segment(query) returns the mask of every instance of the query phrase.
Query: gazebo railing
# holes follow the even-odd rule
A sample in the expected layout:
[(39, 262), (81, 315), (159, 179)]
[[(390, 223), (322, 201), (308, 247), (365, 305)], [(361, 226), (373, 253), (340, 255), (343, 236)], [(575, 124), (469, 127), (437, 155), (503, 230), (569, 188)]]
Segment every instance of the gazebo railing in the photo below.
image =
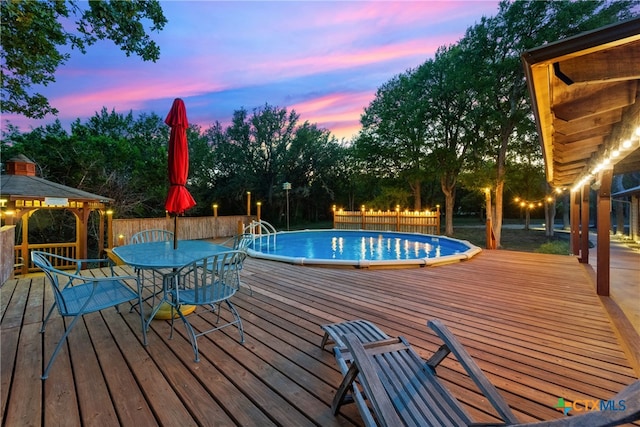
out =
[[(22, 246), (16, 246), (14, 249), (15, 258), (14, 271), (15, 274), (23, 274), (40, 271), (37, 267), (33, 266), (30, 261), (30, 251), (35, 250), (41, 251), (70, 258), (77, 258), (78, 250), (78, 246), (77, 242), (71, 242), (67, 243), (30, 244), (29, 243), (27, 252), (23, 254), (23, 250)], [(76, 264), (74, 263), (63, 263), (60, 265), (54, 265), (55, 268), (62, 269), (75, 268)]]

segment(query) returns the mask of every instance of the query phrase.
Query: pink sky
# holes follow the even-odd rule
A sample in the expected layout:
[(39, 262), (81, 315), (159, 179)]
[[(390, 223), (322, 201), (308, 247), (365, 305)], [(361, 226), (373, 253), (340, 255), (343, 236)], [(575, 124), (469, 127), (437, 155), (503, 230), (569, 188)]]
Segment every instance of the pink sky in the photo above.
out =
[[(468, 28), (485, 16), (495, 15), (498, 8), (498, 1), (363, 1), (359, 2), (337, 1), (308, 2), (304, 1), (240, 1), (228, 2), (206, 1), (171, 1), (161, 3), (168, 23), (162, 32), (152, 35), (161, 48), (161, 59), (155, 63), (146, 63), (136, 57), (127, 57), (110, 42), (101, 42), (90, 48), (85, 56), (76, 51), (69, 62), (57, 70), (56, 82), (40, 90), (60, 112), (58, 117), (65, 126), (77, 118), (84, 120), (104, 108), (121, 113), (155, 113), (164, 118), (176, 96), (184, 99), (190, 122), (207, 128), (217, 120), (226, 126), (235, 110), (245, 108), (250, 111), (266, 104), (296, 110), (301, 119), (330, 130), (337, 138), (350, 140), (360, 129), (359, 119), (380, 86), (395, 76), (432, 58), (437, 48), (457, 42)], [(54, 117), (32, 121), (16, 115), (3, 115), (2, 126), (9, 121), (23, 130), (53, 122)]]

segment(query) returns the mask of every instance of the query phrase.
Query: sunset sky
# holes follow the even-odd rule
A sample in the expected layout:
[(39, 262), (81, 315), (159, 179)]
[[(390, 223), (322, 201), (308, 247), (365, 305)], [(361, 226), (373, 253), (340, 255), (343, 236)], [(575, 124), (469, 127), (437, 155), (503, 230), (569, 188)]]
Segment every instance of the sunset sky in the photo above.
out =
[[(350, 139), (359, 129), (359, 118), (374, 97), (377, 88), (395, 76), (432, 58), (437, 48), (457, 42), (468, 27), (478, 22), (482, 16), (494, 16), (498, 9), (498, 1), (360, 1), (281, 1), (163, 1), (162, 6), (168, 22), (163, 31), (151, 35), (162, 48), (159, 62), (144, 62), (138, 57), (128, 57), (111, 42), (101, 42), (89, 48), (86, 55), (73, 51), (71, 60), (57, 70), (56, 82), (40, 90), (60, 112), (58, 117), (65, 126), (77, 118), (84, 120), (105, 107), (120, 113), (154, 112), (164, 118), (176, 96), (185, 100), (189, 121), (207, 128), (217, 120), (227, 127), (234, 111), (243, 107), (250, 111), (266, 104), (295, 110), (305, 120), (327, 129), (338, 138)], [(3, 115), (2, 127), (9, 121), (25, 132), (36, 126), (52, 123), (55, 117), (33, 121), (14, 115)]]

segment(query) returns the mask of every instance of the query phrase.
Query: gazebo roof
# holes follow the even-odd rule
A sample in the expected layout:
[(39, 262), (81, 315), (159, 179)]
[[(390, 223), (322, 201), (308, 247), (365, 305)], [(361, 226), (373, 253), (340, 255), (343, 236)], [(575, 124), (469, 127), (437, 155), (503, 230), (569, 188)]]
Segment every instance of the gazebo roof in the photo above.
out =
[(2, 197), (11, 200), (19, 199), (64, 198), (77, 201), (98, 201), (103, 203), (112, 201), (113, 199), (60, 184), (35, 176), (13, 175), (4, 174), (0, 176), (0, 193)]
[(35, 164), (23, 154), (12, 158), (7, 161), (7, 173), (0, 176), (0, 192), (1, 198), (7, 201), (22, 200), (63, 199), (79, 202), (95, 202), (104, 203), (113, 201), (113, 199), (57, 183), (49, 181), (43, 178), (35, 176)]

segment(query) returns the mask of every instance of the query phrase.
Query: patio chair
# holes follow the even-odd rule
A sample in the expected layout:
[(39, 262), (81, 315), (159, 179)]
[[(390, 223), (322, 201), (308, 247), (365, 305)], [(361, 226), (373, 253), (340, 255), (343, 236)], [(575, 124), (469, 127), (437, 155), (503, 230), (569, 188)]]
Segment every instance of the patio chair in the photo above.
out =
[[(229, 299), (239, 290), (238, 269), (247, 254), (242, 251), (227, 251), (211, 256), (202, 258), (177, 269), (171, 281), (172, 287), (169, 291), (170, 297), (168, 302), (172, 308), (170, 340), (173, 336), (174, 324), (174, 309), (185, 325), (195, 356), (195, 361), (199, 362), (199, 352), (197, 342), (199, 336), (230, 326), (234, 325), (238, 328), (240, 336), (240, 343), (244, 343), (244, 335), (240, 315)], [(193, 316), (199, 316), (205, 323), (210, 321), (201, 315), (208, 312), (216, 314), (215, 326), (197, 332), (187, 319)], [(233, 320), (220, 325), (220, 311), (223, 302), (231, 313)], [(187, 315), (181, 310), (181, 306), (193, 306), (206, 307), (205, 311), (197, 310)]]
[[(230, 242), (232, 250), (237, 250), (244, 251), (246, 254), (248, 248), (254, 241), (254, 235), (249, 233), (244, 233), (235, 236), (223, 242), (222, 245), (228, 246)], [(253, 296), (253, 291), (251, 286), (240, 281), (240, 272), (243, 267), (244, 259), (240, 264), (236, 266), (236, 278), (238, 283), (238, 287), (244, 287), (248, 289), (251, 296)]]
[[(360, 393), (353, 393), (353, 398), (367, 426), (468, 426), (474, 424), (472, 418), (437, 376), (436, 367), (452, 352), (504, 422), (496, 425), (545, 426), (613, 426), (640, 419), (640, 381), (636, 381), (612, 399), (616, 402), (624, 401), (627, 409), (619, 411), (591, 411), (587, 413), (546, 422), (520, 424), (506, 402), (462, 346), (440, 320), (432, 320), (427, 323), (445, 343), (425, 362), (402, 337), (364, 344), (352, 332), (342, 337), (346, 348), (334, 347), (336, 359), (348, 359), (350, 365), (334, 397), (332, 407), (333, 413), (337, 414), (342, 404), (347, 401), (349, 391), (362, 389)], [(370, 401), (368, 406), (364, 396)]]
[[(61, 316), (72, 318), (59, 342), (56, 346), (49, 360), (42, 376), (42, 380), (47, 379), (50, 370), (55, 359), (72, 329), (83, 315), (112, 307), (118, 310), (118, 305), (137, 299), (141, 304), (140, 284), (137, 276), (119, 276), (114, 273), (112, 260), (106, 259), (74, 259), (38, 251), (31, 251), (31, 257), (32, 263), (44, 272), (53, 291), (54, 301), (42, 324), (40, 332), (44, 334), (46, 325), (56, 307)], [(110, 267), (111, 276), (103, 277), (95, 277), (79, 275), (81, 268), (88, 263), (107, 263)], [(144, 345), (146, 345), (146, 332), (144, 326), (144, 317), (142, 305), (140, 305), (140, 314)], [(64, 271), (54, 267), (54, 265), (75, 266), (75, 270)], [(130, 280), (136, 284), (135, 291), (123, 281)]]
[[(170, 231), (162, 229), (147, 229), (133, 234), (130, 239), (130, 244), (138, 244), (152, 242), (173, 241), (174, 233)], [(156, 274), (160, 274), (160, 280), (164, 280), (167, 276), (171, 274), (172, 270), (152, 270), (152, 285), (146, 285), (145, 282), (144, 271), (138, 268), (134, 268), (135, 273), (138, 275), (142, 288), (146, 288), (151, 289), (151, 294), (143, 299), (145, 302), (152, 298), (152, 306), (155, 306), (155, 299), (162, 291), (162, 282), (158, 283)], [(132, 304), (130, 311), (134, 309), (137, 304)]]
[(356, 320), (327, 324), (320, 326), (325, 332), (320, 345), (323, 350), (327, 345), (332, 343), (341, 348), (345, 347), (342, 337), (349, 333), (355, 334), (362, 343), (366, 343), (383, 340), (390, 338), (387, 334), (380, 330), (376, 325), (369, 321), (359, 319)]
[(172, 241), (174, 237), (174, 233), (170, 231), (162, 229), (147, 229), (136, 233), (132, 236), (130, 240), (130, 244), (135, 244), (151, 242), (164, 241)]

